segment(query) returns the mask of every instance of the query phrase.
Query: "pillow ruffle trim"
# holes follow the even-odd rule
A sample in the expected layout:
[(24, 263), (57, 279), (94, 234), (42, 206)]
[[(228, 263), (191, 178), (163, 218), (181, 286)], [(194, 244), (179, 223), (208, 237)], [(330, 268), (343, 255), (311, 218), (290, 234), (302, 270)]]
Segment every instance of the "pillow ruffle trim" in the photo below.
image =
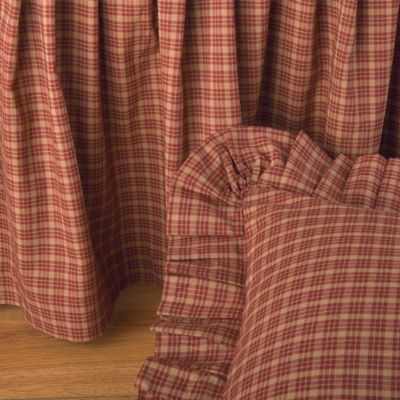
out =
[(368, 155), (352, 160), (342, 154), (333, 160), (302, 131), (294, 140), (289, 133), (274, 129), (261, 127), (242, 127), (228, 131), (217, 137), (212, 137), (194, 151), (176, 175), (170, 197), (167, 228), (169, 242), (162, 299), (158, 310), (159, 320), (152, 328), (156, 333), (156, 353), (144, 363), (137, 381), (141, 399), (221, 399), (230, 364), (234, 354), (245, 299), (244, 286), (246, 265), (243, 231), (242, 201), (248, 187), (258, 185), (318, 198), (329, 203), (377, 209), (387, 212), (400, 212), (400, 159), (385, 159), (379, 155)]

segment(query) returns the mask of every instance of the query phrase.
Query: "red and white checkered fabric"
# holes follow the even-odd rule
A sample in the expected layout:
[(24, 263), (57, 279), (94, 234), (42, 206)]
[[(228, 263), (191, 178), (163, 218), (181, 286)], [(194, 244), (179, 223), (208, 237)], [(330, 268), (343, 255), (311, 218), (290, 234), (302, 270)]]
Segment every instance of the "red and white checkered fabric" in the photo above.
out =
[(400, 226), (398, 181), (400, 170), (400, 159), (385, 159), (379, 155), (362, 156), (353, 160), (342, 155), (332, 160), (303, 131), (293, 140), (286, 132), (265, 128), (240, 128), (208, 140), (192, 154), (176, 176), (168, 209), (169, 246), (167, 271), (159, 312), (160, 320), (156, 325), (156, 353), (144, 364), (137, 383), (143, 399), (299, 399), (400, 399)]
[(262, 180), (268, 186), (283, 169), (288, 146), (292, 141), (290, 134), (275, 129), (252, 127), (234, 129), (234, 135), (229, 131), (222, 135), (208, 140), (192, 154), (174, 179), (168, 210), (168, 227), (169, 242), (162, 300), (158, 312), (161, 320), (152, 328), (156, 331), (156, 354), (144, 364), (139, 377), (138, 384), (143, 399), (186, 398), (216, 399), (221, 397), (230, 363), (234, 353), (244, 301), (245, 261), (245, 245), (243, 239), (242, 201), (244, 192), (250, 183)]
[(132, 281), (160, 282), (162, 278), (162, 269), (166, 247), (164, 215), (164, 119), (161, 105), (159, 49), (152, 2), (147, 1), (15, 0), (0, 0), (0, 148), (0, 303), (16, 304), (22, 307), (27, 320), (37, 328), (54, 336), (74, 341), (86, 341), (103, 332), (109, 320), (114, 301), (121, 289)]
[[(173, 176), (192, 150), (210, 135), (220, 135), (221, 130), (243, 124), (270, 126), (296, 133), (302, 128), (330, 154), (343, 152), (353, 156), (377, 153), (380, 147), (385, 154), (398, 154), (400, 149), (399, 8), (399, 0), (372, 0), (360, 2), (345, 0), (306, 1), (302, 0), (249, 0), (238, 2), (230, 0), (97, 0), (0, 0), (0, 303), (21, 304), (25, 316), (35, 327), (52, 335), (76, 341), (89, 340), (103, 331), (110, 317), (113, 302), (122, 288), (132, 281), (162, 283), (167, 249), (165, 193), (170, 193)], [(231, 212), (220, 209), (222, 221)], [(192, 205), (194, 213), (207, 212)]]

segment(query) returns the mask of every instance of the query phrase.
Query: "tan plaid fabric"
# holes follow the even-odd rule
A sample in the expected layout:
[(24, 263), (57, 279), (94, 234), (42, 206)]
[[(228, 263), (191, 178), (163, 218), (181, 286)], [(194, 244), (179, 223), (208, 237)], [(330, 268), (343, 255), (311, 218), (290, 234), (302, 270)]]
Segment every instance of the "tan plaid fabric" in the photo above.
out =
[[(229, 128), (242, 125), (265, 125), (289, 131), (294, 136), (302, 128), (330, 154), (343, 152), (352, 156), (378, 153), (397, 155), (399, 151), (400, 106), (398, 0), (372, 0), (360, 2), (345, 0), (304, 1), (224, 0), (0, 0), (0, 302), (21, 305), (27, 320), (37, 328), (52, 335), (75, 341), (89, 340), (103, 331), (110, 317), (113, 302), (122, 288), (134, 280), (162, 284), (167, 247), (165, 194), (170, 192), (174, 175), (190, 153), (200, 142)], [(217, 204), (213, 212), (219, 229), (228, 232), (240, 226), (240, 220), (230, 219), (234, 209), (227, 210)], [(191, 204), (193, 215), (207, 213), (200, 200)], [(203, 232), (212, 229), (204, 215), (204, 224), (196, 228)], [(337, 195), (332, 184), (329, 196)], [(346, 167), (338, 162), (337, 168), (344, 171)], [(221, 224), (228, 219), (231, 225)]]
[(288, 133), (268, 128), (239, 128), (208, 140), (191, 155), (177, 175), (172, 190), (168, 211), (169, 252), (163, 295), (159, 309), (160, 321), (153, 327), (157, 334), (155, 355), (144, 364), (137, 383), (143, 399), (372, 399), (398, 399), (400, 395), (400, 250), (400, 219), (399, 215), (400, 193), (396, 184), (400, 171), (400, 159), (385, 159), (379, 155), (361, 156), (353, 160), (343, 155), (332, 159), (302, 131), (293, 141)]
[(38, 328), (54, 336), (76, 341), (89, 340), (103, 331), (110, 317), (114, 299), (129, 281), (160, 282), (166, 243), (164, 235), (164, 144), (160, 89), (160, 75), (157, 32), (154, 23), (153, 6), (150, 2), (56, 0), (1, 0), (0, 5), (0, 136), (1, 140), (0, 211), (0, 303), (20, 304), (28, 321)]

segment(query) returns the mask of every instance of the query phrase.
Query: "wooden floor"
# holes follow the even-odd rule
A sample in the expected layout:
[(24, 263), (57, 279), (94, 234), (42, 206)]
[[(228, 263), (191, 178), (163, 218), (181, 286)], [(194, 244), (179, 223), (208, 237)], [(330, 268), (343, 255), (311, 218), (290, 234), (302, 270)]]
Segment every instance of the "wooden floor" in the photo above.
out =
[(153, 353), (154, 343), (154, 334), (148, 330), (154, 319), (161, 292), (158, 288), (142, 285), (132, 285), (125, 290), (118, 299), (115, 309), (112, 323), (104, 335), (88, 343), (72, 343), (52, 338), (34, 329), (23, 320), (21, 311), (18, 307), (0, 305), (0, 400), (28, 399), (53, 400), (77, 399), (82, 400), (128, 400), (137, 398), (134, 384), (138, 370), (144, 359)]

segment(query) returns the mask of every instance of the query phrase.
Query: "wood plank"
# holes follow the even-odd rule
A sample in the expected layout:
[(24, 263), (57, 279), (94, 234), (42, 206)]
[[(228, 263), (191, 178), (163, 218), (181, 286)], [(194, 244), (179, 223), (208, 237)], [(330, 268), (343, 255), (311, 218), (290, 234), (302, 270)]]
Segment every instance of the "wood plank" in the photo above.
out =
[[(132, 395), (120, 396), (116, 395), (118, 396), (105, 396), (85, 397), (61, 398), (57, 397), (36, 399), (34, 400), (136, 400), (138, 399), (138, 395)], [(31, 400), (31, 398), (21, 398), (23, 399), (18, 399), (21, 400)]]
[(127, 288), (120, 296), (116, 304), (111, 325), (104, 335), (88, 343), (72, 343), (53, 338), (33, 329), (22, 318), (21, 309), (11, 306), (0, 306), (0, 400), (27, 399), (70, 399), (74, 398), (104, 400), (108, 398), (120, 400), (117, 396), (122, 396), (126, 400), (137, 394), (134, 384), (138, 371), (145, 358), (154, 352), (154, 334), (148, 329), (156, 318), (156, 310), (162, 291), (156, 287), (135, 284)]
[[(138, 395), (132, 395), (120, 396), (116, 395), (118, 396), (103, 396), (87, 397), (59, 398), (60, 397), (53, 398), (55, 397), (49, 398), (42, 398), (39, 400), (136, 400), (138, 399)], [(31, 398), (21, 398), (23, 399), (18, 399), (21, 400), (31, 400)], [(38, 400), (40, 399), (36, 399), (34, 400)]]
[[(108, 396), (104, 397), (104, 396), (89, 397), (85, 397), (65, 398), (60, 398), (42, 399), (39, 400), (137, 400), (138, 396), (136, 395), (130, 395), (126, 396)], [(19, 399), (22, 400), (32, 400), (30, 399)]]

